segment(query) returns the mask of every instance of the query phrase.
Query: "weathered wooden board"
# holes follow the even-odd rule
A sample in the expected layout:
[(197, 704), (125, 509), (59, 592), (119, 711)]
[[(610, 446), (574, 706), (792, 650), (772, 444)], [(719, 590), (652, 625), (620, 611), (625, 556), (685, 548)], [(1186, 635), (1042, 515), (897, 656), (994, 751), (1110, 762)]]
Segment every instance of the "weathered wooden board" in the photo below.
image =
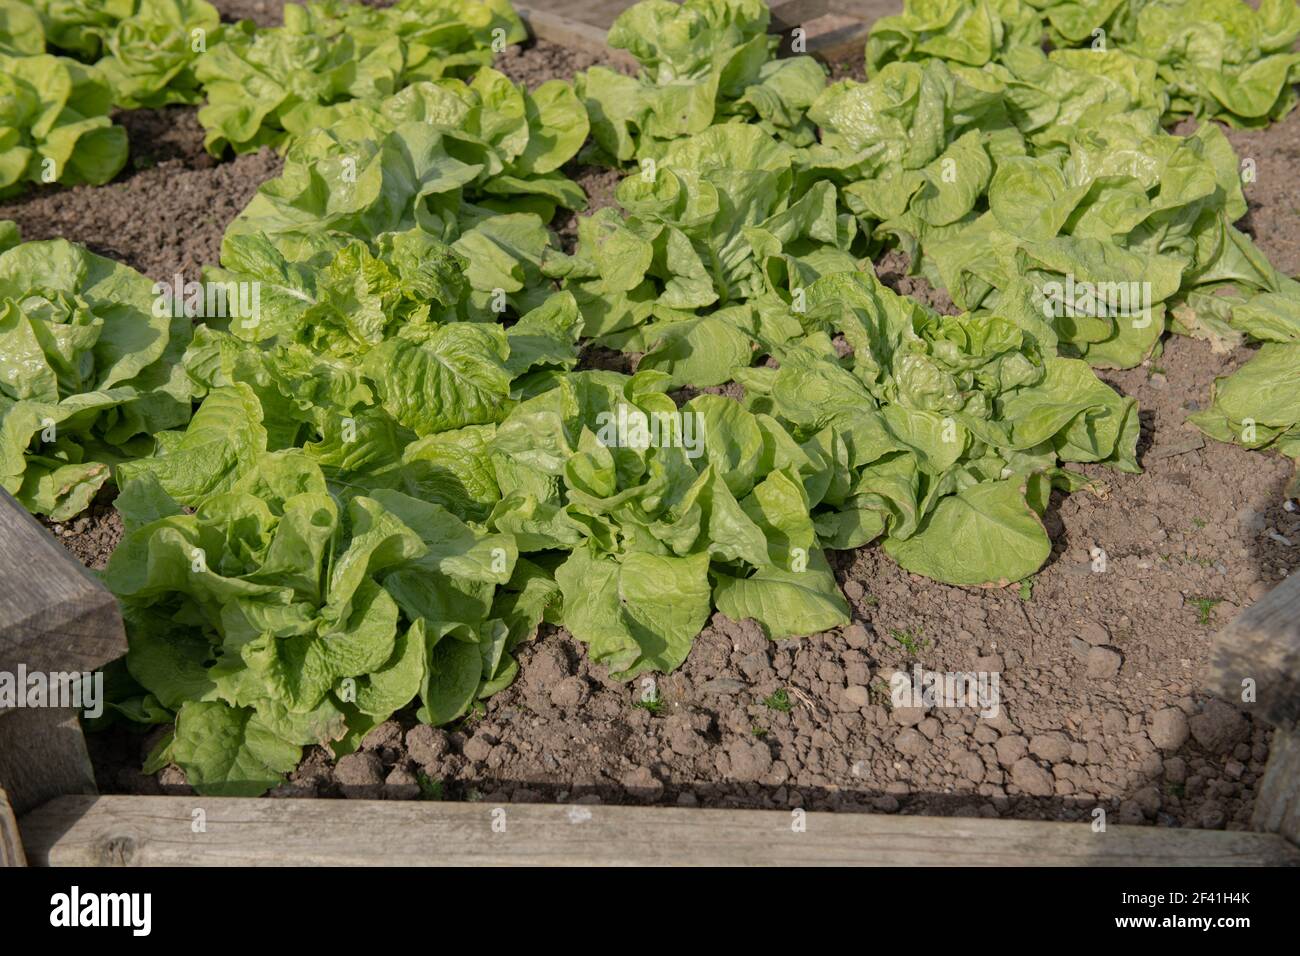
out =
[(31, 708), (0, 713), (0, 786), (7, 790), (9, 803), (19, 816), (55, 797), (66, 794), (93, 794), (97, 792), (92, 767), (76, 710), (68, 708)]
[(1277, 730), (1272, 739), (1269, 758), (1265, 773), (1258, 788), (1252, 822), (1255, 829), (1281, 834), (1294, 843), (1300, 844), (1300, 732)]
[(0, 787), (0, 867), (26, 866), (26, 860), (15, 816), (4, 789)]
[[(1255, 604), (1239, 613), (1214, 639), (1206, 690), (1280, 728), (1293, 729), (1300, 723), (1300, 572), (1289, 576)], [(1243, 690), (1253, 689), (1253, 700), (1243, 700)]]
[(533, 36), (593, 55), (600, 55), (627, 67), (634, 68), (638, 66), (637, 61), (625, 51), (608, 48), (605, 29), (556, 13), (516, 4), (515, 9)]
[(19, 663), (31, 670), (52, 671), (93, 670), (125, 653), (126, 643), (120, 614), (113, 596), (8, 494), (0, 489), (0, 671), (16, 672)]
[(771, 16), (769, 32), (784, 32), (807, 23), (828, 13), (828, 0), (772, 0), (769, 4)]
[[(27, 856), (31, 865), (756, 865), (1300, 865), (1300, 850), (1273, 834), (1114, 826), (1099, 834), (1088, 824), (849, 814), (807, 813), (802, 833), (795, 830), (797, 815), (785, 812), (606, 806), (506, 805), (459, 803), (106, 796), (58, 798), (19, 820)], [(196, 832), (196, 809), (204, 813), (204, 832)]]
[(865, 45), (870, 29), (870, 24), (860, 22), (848, 24), (826, 32), (812, 35), (807, 40), (806, 52), (823, 61), (829, 62), (845, 60), (851, 58), (862, 59)]
[[(126, 652), (126, 643), (120, 612), (113, 596), (39, 525), (11, 496), (0, 490), (0, 670), (16, 683), (23, 672), (64, 673), (91, 672)], [(30, 708), (0, 704), (0, 782), (15, 813), (21, 814), (62, 793), (95, 793), (93, 774), (76, 714), (72, 709), (47, 707)]]

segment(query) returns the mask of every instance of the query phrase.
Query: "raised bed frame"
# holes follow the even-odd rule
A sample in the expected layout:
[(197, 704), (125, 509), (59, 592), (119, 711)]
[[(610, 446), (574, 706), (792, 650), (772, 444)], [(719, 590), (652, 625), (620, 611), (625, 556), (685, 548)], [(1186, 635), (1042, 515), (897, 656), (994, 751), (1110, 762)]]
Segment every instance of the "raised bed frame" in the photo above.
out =
[[(841, 813), (572, 805), (491, 805), (483, 803), (97, 796), (76, 714), (56, 709), (0, 711), (0, 865), (85, 866), (154, 865), (760, 865), (1300, 865), (1300, 576), (1291, 576), (1217, 635), (1207, 690), (1276, 727), (1267, 769), (1258, 791), (1251, 832), (1007, 820)], [(115, 601), (102, 587), (8, 495), (0, 491), (0, 672), (18, 666), (55, 670), (92, 670), (125, 652), (125, 638)], [(527, 7), (518, 9), (535, 37), (608, 55), (603, 29)], [(864, 41), (866, 23), (808, 38), (808, 53), (836, 60)], [(825, 0), (781, 0), (772, 4), (774, 32), (782, 32), (825, 11)]]

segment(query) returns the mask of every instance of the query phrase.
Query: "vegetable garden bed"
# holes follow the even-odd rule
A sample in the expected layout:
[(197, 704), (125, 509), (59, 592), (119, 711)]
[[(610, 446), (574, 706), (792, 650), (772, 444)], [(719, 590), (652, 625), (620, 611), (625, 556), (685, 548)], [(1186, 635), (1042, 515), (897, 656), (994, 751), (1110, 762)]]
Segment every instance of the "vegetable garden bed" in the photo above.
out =
[[(665, 803), (686, 806), (831, 810), (1086, 821), (1100, 805), (1120, 823), (1239, 829), (1249, 825), (1269, 749), (1270, 729), (1202, 694), (1215, 629), (1264, 595), (1295, 566), (1300, 516), (1285, 509), (1288, 461), (1212, 440), (1184, 423), (1188, 413), (1207, 406), (1213, 381), (1249, 359), (1250, 349), (1171, 335), (1162, 354), (1127, 370), (1100, 370), (1101, 378), (1141, 408), (1140, 474), (1122, 474), (1097, 463), (1072, 466), (1096, 483), (1092, 489), (1054, 495), (1044, 517), (1053, 550), (1043, 569), (1012, 588), (971, 589), (906, 572), (877, 546), (828, 552), (829, 568), (848, 602), (849, 622), (813, 637), (773, 643), (756, 623), (713, 613), (681, 668), (647, 683), (615, 681), (569, 633), (543, 625), (541, 638), (518, 649), (519, 675), (463, 720), (434, 729), (403, 709), (355, 742), (356, 751), (336, 762), (324, 747), (312, 747), (274, 795), (449, 799), (487, 802)], [(161, 281), (214, 263), (228, 224), (283, 164), (269, 148), (217, 163), (201, 150), (203, 132), (190, 107), (124, 113), (131, 140), (131, 170), (107, 185), (49, 189), (0, 203), (0, 219), (17, 220), (25, 240), (66, 237)], [(1227, 131), (1227, 138), (1255, 169), (1244, 226), (1278, 271), (1300, 271), (1300, 237), (1291, 167), (1300, 148), (1300, 121), (1294, 111), (1265, 130)], [(888, 675), (917, 666), (940, 672), (977, 671), (1001, 674), (1002, 713), (988, 720), (961, 709), (889, 707)], [(117, 726), (89, 738), (101, 791), (185, 795), (189, 787), (175, 766), (146, 776), (139, 766), (157, 742)], [(497, 57), (496, 68), (530, 88), (612, 60), (543, 40)], [(102, 567), (121, 536), (120, 517), (103, 494), (84, 515), (47, 525), (87, 566)], [(876, 258), (883, 284), (950, 314), (957, 311), (948, 295), (906, 271), (907, 259), (893, 251)], [(614, 204), (619, 173), (571, 163), (564, 168), (593, 199), (586, 213)], [(588, 345), (581, 365), (630, 372), (639, 358)], [(575, 251), (577, 218), (560, 215), (552, 222), (566, 252)], [(682, 400), (704, 390), (736, 396), (731, 387), (677, 391)], [(861, 78), (860, 60), (833, 70)]]

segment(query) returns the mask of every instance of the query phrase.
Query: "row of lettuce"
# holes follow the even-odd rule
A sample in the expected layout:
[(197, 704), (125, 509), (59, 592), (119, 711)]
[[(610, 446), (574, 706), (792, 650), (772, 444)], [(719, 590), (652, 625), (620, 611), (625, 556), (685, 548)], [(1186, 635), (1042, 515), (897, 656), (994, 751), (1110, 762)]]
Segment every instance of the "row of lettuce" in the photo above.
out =
[[(1276, 272), (1234, 223), (1246, 210), (1237, 158), (1216, 125), (1182, 138), (1163, 131), (1175, 101), (1155, 59), (1121, 48), (1042, 51), (1035, 42), (999, 44), (997, 57), (973, 65), (950, 53), (967, 47), (969, 24), (1013, 15), (1005, 4), (907, 5), (927, 44), (881, 46), (901, 29), (886, 21), (867, 45), (871, 80), (831, 82), (810, 57), (777, 58), (766, 7), (755, 0), (647, 0), (620, 16), (609, 36), (643, 65), (635, 78), (603, 67), (526, 91), (481, 61), (438, 48), (432, 20), (329, 3), (287, 13), (285, 29), (251, 33), (247, 51), (294, 36), (327, 59), (348, 46), (350, 95), (313, 98), (301, 74), (291, 103), (226, 116), (214, 144), (284, 146), (286, 164), (230, 226), (208, 283), (260, 290), (257, 313), (192, 321), (158, 304), (151, 280), (63, 241), (27, 243), (0, 227), (0, 478), (31, 510), (66, 520), (113, 480), (126, 533), (105, 574), (126, 614), (132, 650), (113, 677), (115, 712), (144, 723), (175, 724), (148, 764), (177, 763), (204, 793), (261, 793), (294, 768), (310, 743), (346, 753), (378, 722), (416, 701), (422, 720), (448, 723), (514, 679), (513, 650), (545, 621), (564, 626), (619, 679), (678, 667), (713, 612), (756, 620), (773, 637), (815, 633), (849, 621), (825, 552), (877, 542), (906, 570), (956, 585), (1002, 584), (1032, 576), (1052, 551), (1041, 520), (1051, 493), (1088, 484), (1071, 462), (1137, 471), (1138, 409), (1097, 377), (1094, 367), (1131, 367), (1157, 354), (1166, 329), (1230, 345), (1265, 342), (1195, 419), (1212, 436), (1300, 456), (1300, 286)], [(577, 248), (564, 253), (548, 223), (587, 199), (562, 170), (574, 158), (623, 166), (616, 206), (579, 218)], [(881, 286), (870, 262), (895, 246), (965, 311), (945, 316)], [(639, 355), (635, 375), (579, 368), (579, 348), (590, 343)]]
[(468, 75), (502, 49), (525, 38), (526, 30), (506, 0), (403, 0), (379, 9), (337, 0), (308, 5), (286, 4), (284, 26), (259, 30), (250, 20), (224, 24), (208, 0), (0, 0), (0, 197), (17, 193), (33, 183), (102, 184), (122, 170), (128, 153), (126, 130), (111, 123), (111, 110), (204, 104), (199, 117), (207, 132), (205, 146), (218, 156), (230, 145), (240, 152), (283, 144), (298, 110), (363, 97), (391, 94), (416, 81)]
[[(507, 0), (401, 0), (385, 8), (338, 0), (284, 5), (284, 26), (258, 30), (250, 20), (224, 24), (208, 0), (0, 0), (0, 197), (35, 182), (104, 183), (126, 162), (126, 132), (108, 119), (112, 109), (200, 103), (207, 148), (215, 154), (283, 146), (318, 107), (390, 95), (416, 82), (468, 75), (527, 34)], [(1294, 107), (1300, 57), (1292, 48), (1300, 31), (1300, 14), (1294, 0), (1262, 0), (1257, 6), (1217, 0), (915, 0), (875, 25), (865, 54), (873, 75), (889, 63), (940, 60), (959, 70), (982, 70), (1003, 83), (1044, 79), (1032, 53), (1047, 44), (1056, 50), (1120, 51), (1144, 63), (1141, 75), (1124, 81), (1159, 80), (1165, 120), (1190, 116), (1249, 126), (1267, 125)], [(815, 133), (803, 115), (821, 73), (807, 57), (777, 61), (768, 56), (775, 41), (752, 28), (767, 15), (759, 2), (697, 4), (685, 17), (666, 0), (642, 3), (622, 16), (609, 35), (611, 45), (629, 50), (645, 67), (639, 80), (599, 66), (577, 77), (577, 95), (604, 120), (598, 143), (607, 156), (624, 161), (728, 116), (753, 117), (803, 146)]]

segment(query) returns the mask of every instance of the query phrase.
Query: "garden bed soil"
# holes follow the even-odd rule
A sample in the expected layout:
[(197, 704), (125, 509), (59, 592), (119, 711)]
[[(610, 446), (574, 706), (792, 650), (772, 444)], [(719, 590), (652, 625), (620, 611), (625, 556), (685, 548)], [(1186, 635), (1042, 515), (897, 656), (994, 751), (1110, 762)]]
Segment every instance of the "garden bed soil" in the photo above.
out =
[[(805, 639), (769, 641), (755, 624), (714, 616), (682, 668), (649, 684), (613, 682), (566, 632), (547, 629), (519, 653), (520, 678), (459, 725), (432, 729), (405, 713), (373, 730), (357, 753), (335, 762), (315, 747), (276, 796), (431, 798), (506, 801), (642, 802), (694, 806), (771, 807), (1088, 820), (1099, 805), (1117, 822), (1232, 829), (1246, 828), (1268, 751), (1269, 730), (1200, 693), (1214, 631), (1298, 565), (1300, 514), (1284, 509), (1283, 489), (1292, 471), (1284, 459), (1206, 440), (1184, 420), (1209, 400), (1211, 382), (1246, 360), (1248, 351), (1217, 355), (1203, 342), (1173, 336), (1160, 356), (1138, 368), (1102, 376), (1141, 407), (1140, 476), (1085, 466), (1097, 489), (1053, 498), (1046, 520), (1055, 545), (1051, 560), (1027, 588), (962, 589), (909, 575), (873, 546), (830, 556), (854, 614), (850, 627)], [(225, 225), (280, 164), (269, 151), (211, 164), (191, 109), (123, 116), (132, 135), (133, 164), (107, 187), (41, 191), (0, 206), (0, 218), (18, 219), (26, 238), (72, 238), (157, 278), (196, 277), (201, 263), (214, 262)], [(1245, 227), (1279, 269), (1300, 271), (1297, 187), (1289, 177), (1300, 155), (1300, 113), (1266, 131), (1229, 132), (1235, 147), (1256, 166)], [(969, 709), (892, 708), (888, 692), (889, 675), (919, 666), (931, 671), (995, 671), (1000, 679), (1001, 712), (988, 719)], [(138, 767), (154, 739), (117, 729), (89, 739), (101, 787), (106, 792), (188, 792), (178, 769), (146, 777)], [(102, 567), (121, 533), (107, 493), (72, 523), (46, 525), (87, 566)], [(502, 70), (530, 85), (589, 66), (594, 58), (541, 43), (499, 60)], [(891, 253), (875, 265), (885, 283), (947, 312), (948, 296), (906, 273), (906, 259)], [(593, 195), (593, 208), (610, 204), (617, 174), (575, 166), (568, 171)], [(274, 17), (278, 3), (219, 3), (225, 13)], [(588, 365), (627, 364), (627, 357), (588, 348)], [(554, 225), (566, 247), (573, 243), (575, 220), (560, 216)], [(836, 67), (836, 75), (860, 75), (860, 61)]]

